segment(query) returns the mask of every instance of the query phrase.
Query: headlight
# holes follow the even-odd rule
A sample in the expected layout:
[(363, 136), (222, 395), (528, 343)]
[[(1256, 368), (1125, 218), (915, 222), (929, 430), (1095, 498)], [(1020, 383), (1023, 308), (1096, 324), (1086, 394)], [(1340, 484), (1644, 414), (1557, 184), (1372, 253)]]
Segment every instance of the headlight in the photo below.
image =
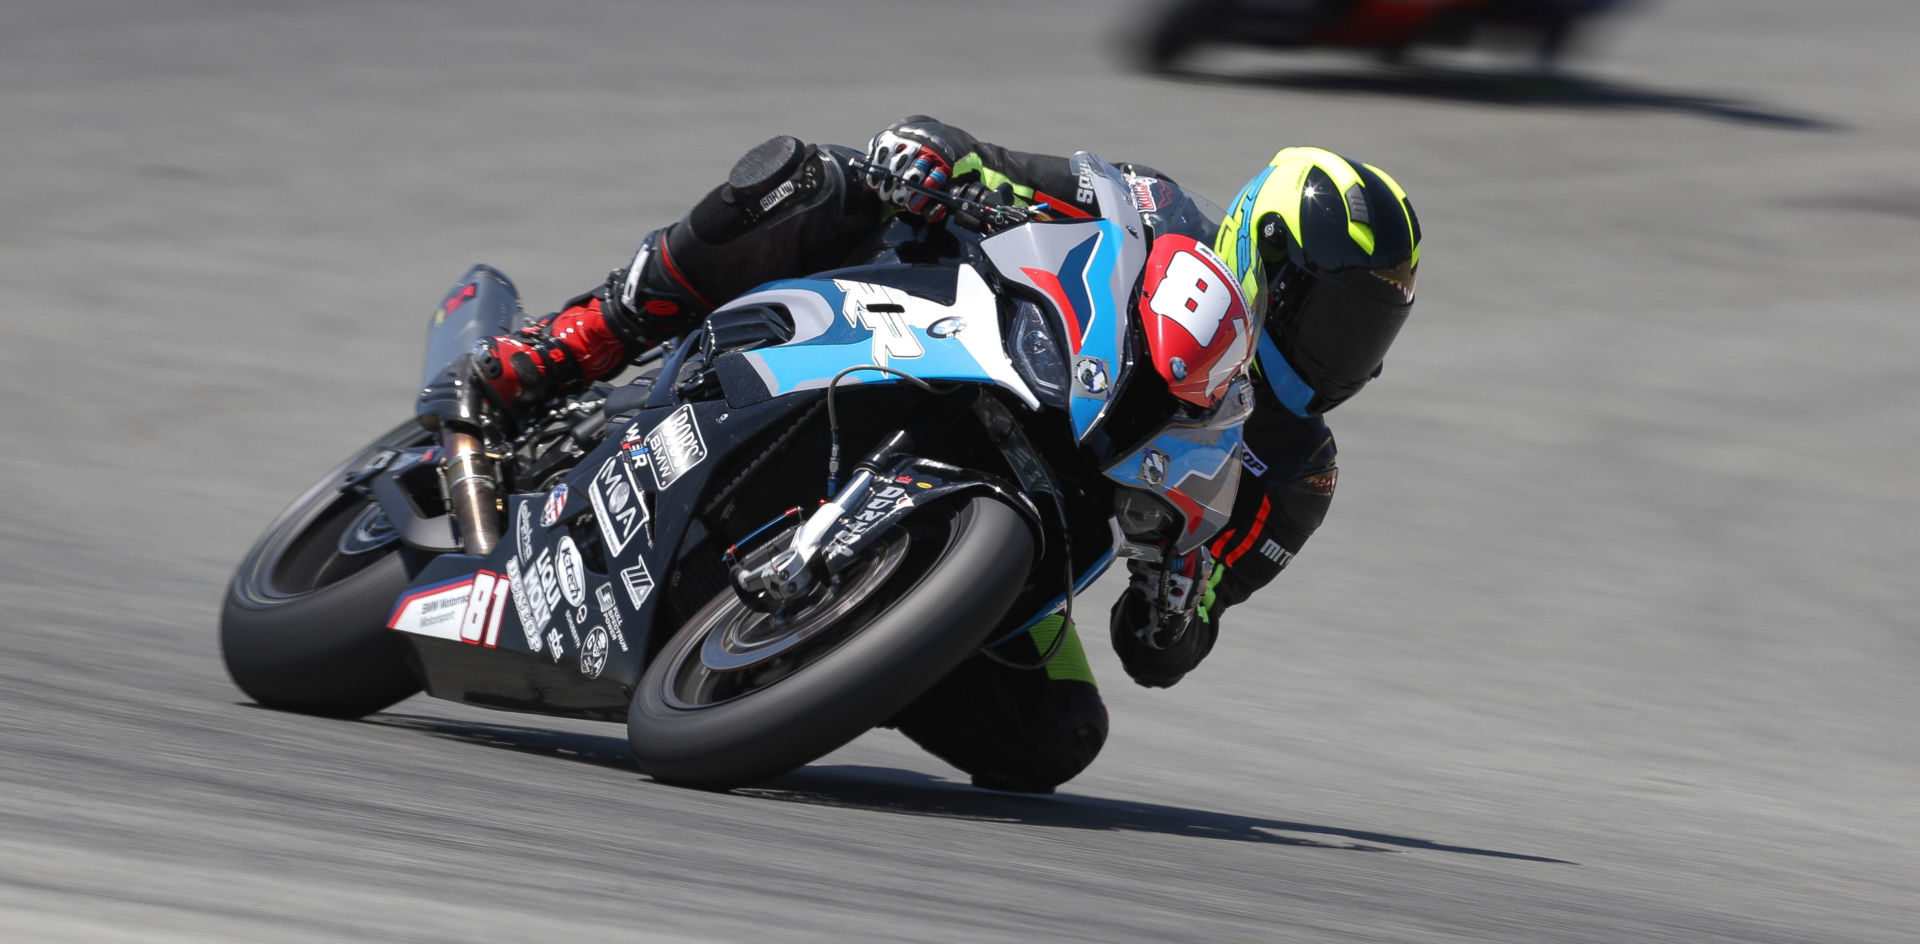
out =
[(1046, 314), (1038, 305), (1016, 298), (1012, 301), (1013, 315), (1007, 342), (1009, 358), (1024, 381), (1032, 388), (1040, 401), (1055, 408), (1066, 409), (1070, 402), (1069, 375), (1065, 359)]
[(1122, 533), (1131, 540), (1154, 543), (1166, 538), (1180, 519), (1163, 500), (1147, 492), (1131, 488), (1120, 488), (1115, 493), (1114, 517)]

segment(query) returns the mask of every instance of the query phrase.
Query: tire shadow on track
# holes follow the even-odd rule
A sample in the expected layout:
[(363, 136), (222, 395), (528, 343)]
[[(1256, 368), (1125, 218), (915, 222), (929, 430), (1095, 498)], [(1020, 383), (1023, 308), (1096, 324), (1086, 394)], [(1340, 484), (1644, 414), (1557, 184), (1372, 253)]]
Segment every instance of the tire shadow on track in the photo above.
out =
[[(1173, 806), (1071, 794), (1029, 795), (989, 791), (915, 770), (852, 765), (812, 765), (759, 784), (731, 791), (736, 796), (760, 800), (989, 823), (1087, 830), (1144, 832), (1171, 836), (1365, 852), (1425, 851), (1554, 864), (1578, 864), (1558, 858), (1446, 844), (1412, 837)], [(399, 714), (378, 714), (366, 722), (422, 732), (445, 739), (549, 757), (638, 774), (625, 738), (533, 727)]]
[(1386, 72), (1297, 71), (1238, 74), (1206, 72), (1184, 69), (1161, 73), (1167, 78), (1191, 83), (1263, 87), (1314, 94), (1340, 93), (1457, 102), (1516, 108), (1665, 111), (1730, 122), (1812, 132), (1836, 132), (1846, 130), (1843, 125), (1814, 116), (1794, 114), (1755, 103), (1711, 94), (1641, 88), (1568, 72), (1488, 71), (1434, 67), (1407, 67)]
[(984, 790), (917, 771), (849, 765), (804, 767), (755, 787), (739, 789), (735, 793), (779, 801), (1008, 824), (1104, 831), (1133, 831), (1175, 836), (1369, 852), (1429, 851), (1556, 864), (1577, 864), (1551, 857), (1443, 844), (1418, 838), (1166, 805), (1066, 794), (1045, 796), (1002, 793)]

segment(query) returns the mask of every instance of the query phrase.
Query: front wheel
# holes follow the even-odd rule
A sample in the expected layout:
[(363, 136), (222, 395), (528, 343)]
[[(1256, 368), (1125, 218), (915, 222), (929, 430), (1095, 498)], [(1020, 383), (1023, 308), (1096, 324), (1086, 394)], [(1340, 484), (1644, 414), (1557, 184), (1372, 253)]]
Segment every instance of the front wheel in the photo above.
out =
[(748, 785), (808, 763), (891, 717), (954, 668), (999, 621), (1021, 590), (1033, 558), (1033, 538), (1020, 514), (998, 499), (980, 497), (916, 514), (805, 606), (778, 616), (749, 608), (732, 589), (723, 590), (666, 643), (639, 681), (628, 716), (629, 741), (640, 769), (661, 781), (713, 789)]
[(227, 670), (239, 689), (265, 707), (333, 717), (359, 717), (386, 707), (421, 690), (421, 685), (407, 667), (401, 645), (385, 625), (391, 607), (410, 582), (407, 552), (378, 506), (359, 494), (338, 488), (346, 473), (366, 460), (375, 448), (421, 446), (432, 437), (411, 420), (372, 442), (368, 448), (322, 477), (274, 521), (242, 561), (229, 588), (221, 618), (221, 648)]

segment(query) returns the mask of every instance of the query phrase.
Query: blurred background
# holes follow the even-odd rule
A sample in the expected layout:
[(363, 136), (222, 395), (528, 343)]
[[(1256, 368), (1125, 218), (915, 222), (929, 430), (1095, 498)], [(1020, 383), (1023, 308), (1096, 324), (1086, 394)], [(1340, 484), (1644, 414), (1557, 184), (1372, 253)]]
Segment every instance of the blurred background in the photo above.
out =
[[(1666, 0), (1600, 11), (1568, 37), (1474, 19), (1425, 34), (1381, 27), (1419, 4), (1016, 2), (481, 0), (9, 0), (0, 6), (0, 476), (0, 600), (0, 938), (17, 941), (932, 940), (1002, 941), (1904, 941), (1920, 919), (1920, 707), (1914, 578), (1920, 559), (1920, 327), (1911, 271), (1920, 243), (1918, 6), (1904, 0)], [(1089, 626), (1115, 729), (1101, 761), (1051, 799), (987, 794), (888, 731), (764, 787), (725, 795), (661, 788), (632, 769), (620, 729), (411, 700), (359, 724), (277, 714), (249, 706), (220, 668), (214, 624), (225, 581), (257, 531), (314, 476), (410, 411), (426, 315), (470, 262), (501, 266), (542, 312), (624, 264), (643, 233), (680, 215), (746, 148), (777, 133), (856, 145), (897, 117), (922, 111), (1018, 149), (1144, 161), (1223, 201), (1281, 145), (1316, 144), (1389, 169), (1419, 205), (1426, 239), (1418, 310), (1370, 391), (1332, 415), (1344, 473), (1329, 521), (1280, 581), (1230, 617), (1214, 659), (1170, 692), (1135, 689)], [(1104, 613), (1117, 582), (1090, 591), (1082, 611)]]

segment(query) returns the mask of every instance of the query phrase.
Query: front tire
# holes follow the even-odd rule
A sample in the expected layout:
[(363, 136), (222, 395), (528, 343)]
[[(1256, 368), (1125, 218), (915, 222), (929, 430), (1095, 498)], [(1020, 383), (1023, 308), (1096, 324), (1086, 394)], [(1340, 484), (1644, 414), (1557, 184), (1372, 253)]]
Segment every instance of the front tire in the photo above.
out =
[(276, 518), (242, 561), (230, 585), (221, 616), (221, 648), (228, 674), (243, 692), (265, 707), (331, 717), (357, 718), (389, 706), (421, 690), (398, 640), (385, 626), (391, 607), (411, 581), (406, 551), (368, 498), (338, 489), (343, 477), (379, 446), (420, 446), (431, 436), (410, 420), (378, 439), (320, 479)]
[[(830, 610), (831, 624), (792, 641), (771, 638), (732, 589), (724, 590), (685, 624), (650, 663), (637, 687), (628, 718), (629, 741), (640, 769), (660, 781), (712, 789), (728, 789), (761, 781), (817, 759), (888, 719), (947, 674), (980, 643), (1020, 593), (1033, 559), (1033, 537), (1021, 515), (1000, 500), (979, 496), (948, 507), (935, 506), (908, 519), (903, 533), (868, 553), (871, 560), (851, 568), (815, 607)], [(777, 655), (755, 657), (753, 646)]]

